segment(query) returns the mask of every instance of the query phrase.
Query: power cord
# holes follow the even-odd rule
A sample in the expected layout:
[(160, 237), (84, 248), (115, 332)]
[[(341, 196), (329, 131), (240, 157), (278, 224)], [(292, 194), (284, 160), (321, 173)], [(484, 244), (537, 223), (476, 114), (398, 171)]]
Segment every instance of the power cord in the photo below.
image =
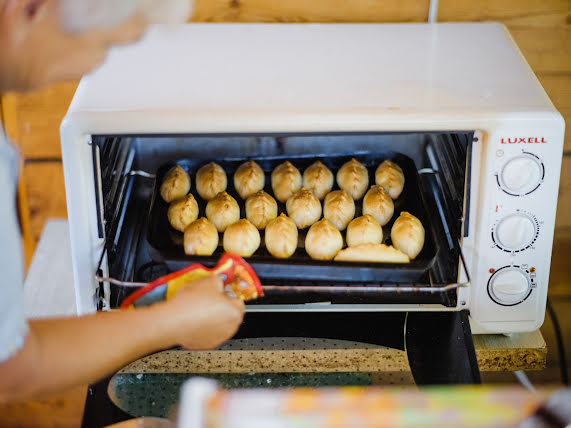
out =
[(554, 329), (558, 348), (559, 362), (561, 374), (561, 380), (564, 386), (569, 386), (567, 367), (567, 363), (565, 354), (565, 350), (564, 346), (560, 327), (558, 319), (548, 297), (547, 302), (547, 310), (552, 321)]

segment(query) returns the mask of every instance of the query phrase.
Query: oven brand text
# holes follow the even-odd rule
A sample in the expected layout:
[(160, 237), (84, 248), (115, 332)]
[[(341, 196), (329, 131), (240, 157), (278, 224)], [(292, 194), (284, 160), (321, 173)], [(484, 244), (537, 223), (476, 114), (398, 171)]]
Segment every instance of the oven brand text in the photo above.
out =
[(547, 143), (547, 142), (544, 137), (519, 137), (507, 138), (503, 137), (502, 139), (501, 137), (501, 144), (542, 144)]

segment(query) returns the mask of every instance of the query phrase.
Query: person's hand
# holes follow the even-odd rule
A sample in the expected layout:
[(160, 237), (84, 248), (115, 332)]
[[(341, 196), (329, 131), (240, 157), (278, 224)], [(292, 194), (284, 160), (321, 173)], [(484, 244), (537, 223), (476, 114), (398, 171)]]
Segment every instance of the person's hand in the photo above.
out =
[(178, 291), (173, 298), (163, 304), (162, 316), (167, 317), (175, 343), (190, 349), (211, 349), (231, 338), (237, 331), (242, 321), (245, 308), (244, 301), (227, 297), (223, 290), (223, 281), (217, 276), (213, 275), (192, 282)]

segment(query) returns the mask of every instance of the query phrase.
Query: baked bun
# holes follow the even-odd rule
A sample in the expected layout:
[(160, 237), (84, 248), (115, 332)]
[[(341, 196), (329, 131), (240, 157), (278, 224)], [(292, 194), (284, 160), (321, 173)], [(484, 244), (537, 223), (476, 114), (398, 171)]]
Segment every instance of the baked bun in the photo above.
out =
[(366, 167), (364, 166), (354, 158), (347, 162), (337, 171), (337, 182), (340, 188), (347, 191), (351, 197), (355, 200), (361, 199), (367, 190), (369, 183), (369, 176)]
[(210, 162), (199, 169), (196, 174), (196, 189), (201, 198), (208, 201), (213, 198), (219, 193), (226, 190), (227, 186), (227, 177), (225, 172), (221, 166), (213, 162)]
[(421, 251), (424, 245), (425, 237), (425, 230), (418, 218), (403, 210), (395, 221), (391, 230), (391, 239), (394, 246), (406, 254), (413, 261)]
[(291, 257), (297, 248), (298, 240), (298, 232), (296, 224), (288, 217), (282, 213), (282, 214), (268, 223), (265, 230), (265, 244), (267, 249), (272, 256), (283, 259)]
[(355, 203), (351, 196), (344, 190), (339, 190), (328, 193), (324, 201), (323, 213), (325, 218), (329, 220), (335, 227), (341, 231), (345, 229), (349, 223), (354, 218), (355, 212)]
[(316, 161), (305, 170), (303, 174), (303, 186), (312, 191), (319, 200), (323, 200), (326, 194), (330, 192), (334, 183), (334, 174), (320, 161)]
[(210, 256), (217, 248), (219, 241), (219, 237), (217, 229), (209, 220), (203, 217), (191, 223), (184, 231), (184, 248), (185, 254), (189, 255)]
[(243, 257), (249, 257), (259, 248), (261, 239), (259, 232), (253, 224), (248, 219), (241, 219), (227, 227), (223, 236), (223, 246), (225, 251), (233, 253)]
[(409, 257), (404, 253), (394, 247), (381, 244), (364, 243), (359, 245), (346, 248), (340, 251), (335, 258), (335, 261), (387, 263), (409, 263)]
[(190, 191), (191, 185), (191, 180), (189, 174), (179, 165), (177, 165), (170, 169), (165, 175), (160, 188), (160, 192), (161, 196), (165, 202), (169, 203), (173, 201), (184, 197)]
[(402, 169), (396, 164), (388, 160), (384, 160), (377, 168), (375, 174), (375, 183), (384, 187), (391, 197), (393, 199), (397, 199), (403, 191), (405, 179)]
[(240, 218), (240, 209), (236, 200), (225, 191), (219, 193), (206, 204), (206, 216), (210, 222), (214, 225), (219, 232), (224, 232), (229, 225), (239, 220)]
[(245, 203), (246, 218), (258, 229), (261, 230), (265, 228), (268, 222), (276, 218), (277, 217), (278, 209), (277, 204), (274, 198), (262, 190), (259, 191), (248, 197)]
[(290, 162), (286, 161), (275, 168), (271, 175), (271, 183), (275, 198), (283, 203), (287, 201), (287, 199), (302, 187), (302, 178), (298, 169)]
[(251, 195), (264, 188), (265, 184), (265, 174), (261, 167), (254, 161), (250, 160), (240, 165), (234, 174), (234, 187), (242, 199), (246, 199)]
[(394, 204), (392, 199), (386, 190), (381, 185), (373, 185), (364, 197), (362, 209), (363, 214), (371, 214), (379, 223), (382, 226), (386, 225), (390, 220), (394, 213)]
[(346, 240), (348, 246), (355, 246), (366, 243), (377, 244), (382, 243), (383, 237), (383, 232), (382, 228), (375, 218), (368, 214), (366, 214), (351, 221), (347, 227)]
[(322, 209), (320, 201), (317, 198), (311, 191), (303, 187), (293, 194), (286, 202), (286, 209), (289, 217), (292, 219), (299, 229), (303, 229), (310, 226), (320, 219), (322, 213)]
[(312, 259), (319, 260), (332, 260), (341, 249), (343, 246), (343, 239), (341, 234), (337, 228), (328, 220), (324, 218), (311, 226), (305, 238), (305, 249), (307, 253)]
[(197, 202), (192, 194), (188, 194), (188, 195), (171, 203), (168, 209), (167, 214), (169, 222), (173, 228), (183, 233), (187, 226), (197, 219), (199, 210)]

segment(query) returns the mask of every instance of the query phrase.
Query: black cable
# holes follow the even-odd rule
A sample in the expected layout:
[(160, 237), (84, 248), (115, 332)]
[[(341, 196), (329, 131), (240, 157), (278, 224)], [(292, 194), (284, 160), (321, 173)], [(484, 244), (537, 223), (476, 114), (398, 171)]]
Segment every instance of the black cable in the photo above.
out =
[(557, 343), (559, 358), (559, 362), (561, 374), (561, 380), (564, 385), (569, 386), (567, 368), (567, 363), (565, 354), (565, 350), (562, 337), (561, 331), (558, 319), (548, 297), (547, 302), (547, 310), (551, 318), (555, 333)]

